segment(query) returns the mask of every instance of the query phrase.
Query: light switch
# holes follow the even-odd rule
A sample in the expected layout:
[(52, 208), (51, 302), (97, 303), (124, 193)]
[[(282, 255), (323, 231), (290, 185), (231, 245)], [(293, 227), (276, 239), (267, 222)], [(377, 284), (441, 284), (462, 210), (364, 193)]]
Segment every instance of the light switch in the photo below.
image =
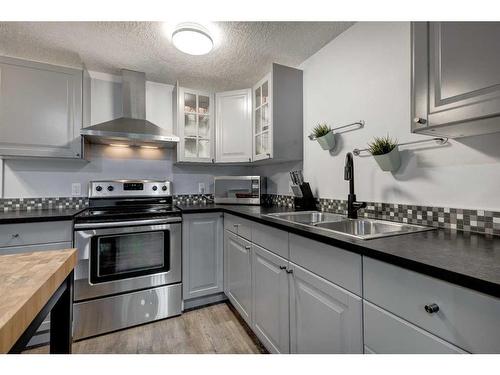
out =
[(79, 183), (72, 183), (71, 188), (71, 192), (72, 196), (81, 196), (81, 184)]

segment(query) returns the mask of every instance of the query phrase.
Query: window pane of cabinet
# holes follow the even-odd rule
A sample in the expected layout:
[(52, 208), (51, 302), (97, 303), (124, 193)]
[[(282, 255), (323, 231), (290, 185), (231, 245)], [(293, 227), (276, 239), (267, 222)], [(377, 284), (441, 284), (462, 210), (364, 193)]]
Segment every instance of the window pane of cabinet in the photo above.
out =
[(261, 130), (267, 130), (267, 129), (269, 122), (269, 107), (267, 103), (261, 107), (262, 119), (262, 125), (263, 129)]
[(198, 155), (199, 158), (209, 158), (210, 156), (210, 141), (208, 140), (199, 140), (199, 144)]
[(185, 93), (184, 98), (184, 112), (196, 113), (196, 96), (195, 94)]
[(257, 134), (261, 132), (262, 131), (261, 118), (261, 108), (259, 108), (256, 110), (255, 117), (255, 133)]
[(198, 111), (199, 114), (208, 114), (209, 112), (209, 97), (207, 96), (200, 95), (198, 98), (199, 102)]
[(263, 83), (262, 88), (262, 104), (267, 103), (268, 101), (268, 95), (269, 97), (268, 88), (268, 83), (267, 81)]
[(200, 115), (199, 118), (199, 131), (198, 136), (202, 138), (210, 138), (210, 131), (209, 116), (204, 115)]
[(196, 139), (194, 138), (185, 138), (184, 153), (185, 157), (188, 158), (195, 158), (197, 155), (197, 150)]
[(261, 89), (260, 87), (255, 90), (255, 108), (259, 107), (261, 104)]
[(186, 114), (184, 115), (185, 119), (185, 136), (196, 136), (196, 115), (194, 114)]

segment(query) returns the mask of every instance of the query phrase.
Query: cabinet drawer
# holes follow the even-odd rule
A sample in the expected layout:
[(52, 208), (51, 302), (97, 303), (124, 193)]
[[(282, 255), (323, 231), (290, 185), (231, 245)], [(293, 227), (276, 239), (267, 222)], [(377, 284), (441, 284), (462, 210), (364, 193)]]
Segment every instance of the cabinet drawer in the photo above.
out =
[(251, 234), (252, 222), (248, 220), (229, 214), (224, 214), (224, 227), (225, 229), (234, 233), (248, 240), (251, 240)]
[(73, 248), (72, 242), (59, 242), (57, 243), (53, 243), (41, 244), (22, 246), (12, 246), (0, 248), (0, 255), (15, 254), (32, 252), (41, 251), (45, 251), (58, 250), (69, 249)]
[(415, 326), (404, 320), (399, 318), (380, 308), (365, 301), (363, 305), (364, 309), (364, 337), (365, 353), (390, 354), (437, 354), (460, 353), (467, 353), (459, 348)]
[(360, 255), (329, 245), (300, 236), (289, 234), (290, 252), (290, 260), (295, 263), (324, 278), (358, 295), (361, 295), (361, 271), (362, 261)]
[[(490, 296), (440, 280), (366, 257), (363, 257), (363, 274), (364, 298), (373, 303), (457, 346), (473, 353), (500, 353), (500, 300)], [(432, 313), (427, 313), (424, 306), (435, 303), (439, 307), (439, 311)]]
[(72, 221), (52, 221), (50, 222), (39, 222), (15, 224), (8, 224), (0, 225), (0, 247), (20, 246), (36, 244), (41, 244), (59, 242), (72, 242)]
[(252, 228), (252, 236), (253, 242), (268, 250), (269, 250), (287, 259), (289, 258), (288, 232), (284, 231), (268, 226), (254, 222)]

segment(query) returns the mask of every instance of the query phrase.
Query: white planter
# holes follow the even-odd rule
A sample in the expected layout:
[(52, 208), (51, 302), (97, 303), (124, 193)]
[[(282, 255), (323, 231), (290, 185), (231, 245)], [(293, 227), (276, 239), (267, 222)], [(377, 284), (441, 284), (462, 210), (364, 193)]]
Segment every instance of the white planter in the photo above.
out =
[(398, 170), (401, 163), (400, 154), (397, 146), (387, 154), (379, 155), (375, 155), (373, 156), (380, 167), (384, 171), (389, 171), (394, 172)]
[(335, 135), (332, 130), (325, 135), (316, 139), (324, 151), (325, 150), (330, 150), (334, 148), (336, 143), (335, 139)]

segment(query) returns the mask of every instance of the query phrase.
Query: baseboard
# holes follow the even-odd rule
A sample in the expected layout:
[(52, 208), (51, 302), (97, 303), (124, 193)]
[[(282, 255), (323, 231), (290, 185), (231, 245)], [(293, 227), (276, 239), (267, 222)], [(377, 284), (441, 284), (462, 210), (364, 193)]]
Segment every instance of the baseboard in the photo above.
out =
[(183, 301), (183, 311), (185, 311), (201, 307), (212, 304), (219, 303), (228, 299), (222, 291), (221, 293), (213, 294), (212, 295), (195, 298)]

